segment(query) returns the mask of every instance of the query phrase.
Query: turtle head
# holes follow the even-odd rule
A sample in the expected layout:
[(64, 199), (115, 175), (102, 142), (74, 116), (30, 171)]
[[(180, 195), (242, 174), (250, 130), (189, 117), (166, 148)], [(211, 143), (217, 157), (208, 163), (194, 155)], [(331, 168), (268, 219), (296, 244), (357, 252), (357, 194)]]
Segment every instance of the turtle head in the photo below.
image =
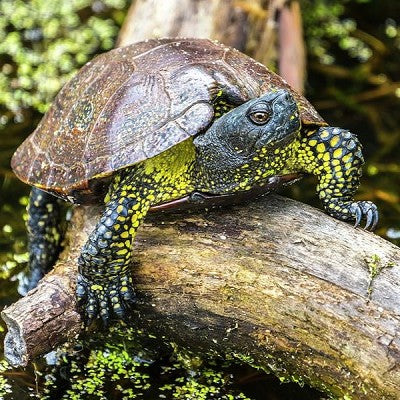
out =
[(276, 149), (284, 149), (295, 140), (301, 127), (301, 122), (297, 105), (291, 93), (284, 89), (270, 91), (235, 108), (219, 118), (204, 132), (197, 136), (194, 140), (197, 161), (203, 171), (208, 173), (229, 175), (230, 170), (235, 177), (241, 174), (241, 169), (250, 167), (255, 170), (265, 169), (271, 158), (277, 157), (273, 155)]
[[(242, 105), (244, 113), (235, 123), (243, 125), (244, 129), (241, 130), (241, 135), (249, 138), (250, 140), (255, 132), (255, 141), (253, 145), (249, 140), (251, 146), (253, 146), (256, 150), (262, 148), (271, 149), (284, 145), (294, 139), (299, 131), (301, 124), (297, 105), (294, 98), (287, 90), (282, 89), (275, 92), (270, 92), (248, 102)], [(237, 110), (239, 116), (241, 110)]]

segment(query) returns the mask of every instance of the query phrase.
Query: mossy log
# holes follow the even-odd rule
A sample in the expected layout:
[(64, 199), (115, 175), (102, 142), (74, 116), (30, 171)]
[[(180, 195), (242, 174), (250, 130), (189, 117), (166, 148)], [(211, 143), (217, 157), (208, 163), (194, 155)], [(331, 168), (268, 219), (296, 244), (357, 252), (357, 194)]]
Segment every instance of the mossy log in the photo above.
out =
[[(229, 353), (280, 376), (302, 381), (338, 396), (348, 395), (355, 399), (398, 399), (400, 395), (400, 298), (399, 293), (400, 271), (400, 249), (375, 235), (334, 219), (306, 205), (276, 195), (272, 195), (247, 205), (195, 214), (167, 215), (156, 214), (147, 219), (137, 238), (137, 257), (133, 269), (139, 302), (132, 311), (132, 323), (154, 334), (160, 335), (196, 351), (206, 352)], [(55, 268), (34, 290), (1, 313), (9, 328), (5, 343), (6, 356), (14, 365), (25, 365), (29, 359), (53, 348), (83, 329), (75, 301), (76, 260), (81, 247), (101, 214), (99, 208), (77, 207), (68, 230), (67, 246)]]

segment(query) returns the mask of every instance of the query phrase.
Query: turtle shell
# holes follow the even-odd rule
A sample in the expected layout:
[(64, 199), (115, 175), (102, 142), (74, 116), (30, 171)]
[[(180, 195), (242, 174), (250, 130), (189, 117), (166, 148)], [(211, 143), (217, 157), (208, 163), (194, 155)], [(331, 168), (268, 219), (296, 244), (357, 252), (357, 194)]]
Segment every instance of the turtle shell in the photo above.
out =
[(292, 92), (298, 103), (303, 124), (325, 125), (324, 121), (306, 99), (294, 91), (283, 79), (243, 53), (219, 43), (205, 39), (159, 39), (145, 41), (112, 50), (97, 57), (83, 67), (72, 80), (64, 86), (34, 132), (19, 146), (12, 159), (12, 167), (17, 176), (23, 181), (74, 202), (87, 202), (103, 194), (106, 179), (116, 171), (154, 156), (207, 128), (214, 116), (213, 101), (220, 89), (230, 102), (239, 105), (270, 90), (286, 88)]

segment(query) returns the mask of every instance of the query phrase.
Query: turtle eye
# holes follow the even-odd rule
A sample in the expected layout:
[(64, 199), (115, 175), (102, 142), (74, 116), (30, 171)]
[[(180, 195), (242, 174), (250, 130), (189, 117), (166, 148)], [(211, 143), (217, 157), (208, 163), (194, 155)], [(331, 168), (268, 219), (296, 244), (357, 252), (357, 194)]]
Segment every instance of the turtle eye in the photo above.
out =
[(258, 125), (263, 125), (268, 122), (268, 121), (270, 118), (270, 113), (268, 112), (260, 111), (257, 111), (250, 113), (248, 116), (252, 122)]

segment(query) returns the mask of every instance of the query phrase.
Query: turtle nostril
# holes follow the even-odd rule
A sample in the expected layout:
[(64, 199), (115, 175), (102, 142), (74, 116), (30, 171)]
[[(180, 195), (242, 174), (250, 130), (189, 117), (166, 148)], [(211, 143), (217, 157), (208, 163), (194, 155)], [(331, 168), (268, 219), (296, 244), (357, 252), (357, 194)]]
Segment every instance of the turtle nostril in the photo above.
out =
[(282, 96), (285, 101), (289, 101), (290, 97), (288, 92), (284, 91), (283, 96)]
[(281, 99), (279, 100), (287, 102), (289, 101), (291, 97), (288, 91), (286, 90), (280, 89), (277, 93), (276, 99)]

